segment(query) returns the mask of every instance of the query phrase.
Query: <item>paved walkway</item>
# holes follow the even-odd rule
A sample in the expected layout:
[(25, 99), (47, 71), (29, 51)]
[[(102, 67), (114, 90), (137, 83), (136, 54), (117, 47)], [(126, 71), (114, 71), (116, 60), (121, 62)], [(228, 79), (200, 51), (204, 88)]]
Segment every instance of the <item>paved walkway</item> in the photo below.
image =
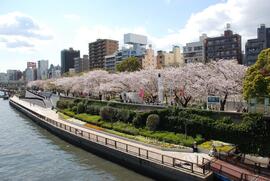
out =
[[(83, 127), (76, 124), (61, 120), (59, 117), (58, 113), (48, 108), (44, 108), (36, 105), (34, 106), (32, 105), (28, 102), (21, 100), (15, 96), (10, 99), (26, 107), (27, 108), (32, 110), (36, 112), (53, 120), (63, 124), (70, 125), (73, 127), (81, 130), (87, 132), (116, 141), (122, 143), (130, 145), (139, 148), (147, 150), (163, 155), (171, 157), (173, 157), (190, 162), (194, 162), (194, 170), (201, 171), (201, 168), (196, 165), (197, 160), (199, 164), (203, 164), (202, 163), (203, 158), (206, 158), (210, 160), (213, 159), (206, 154), (202, 153), (189, 153), (181, 152), (165, 151), (155, 148), (147, 146), (142, 144), (136, 143), (130, 140), (130, 141), (116, 137), (103, 133), (95, 131), (94, 130)], [(133, 151), (137, 151), (137, 148), (136, 150)]]

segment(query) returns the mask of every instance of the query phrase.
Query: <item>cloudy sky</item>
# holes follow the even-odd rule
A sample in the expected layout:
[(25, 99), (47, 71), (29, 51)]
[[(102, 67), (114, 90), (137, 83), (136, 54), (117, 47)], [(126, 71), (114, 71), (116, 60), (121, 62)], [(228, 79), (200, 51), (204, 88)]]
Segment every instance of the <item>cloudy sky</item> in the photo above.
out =
[(30, 0), (1, 0), (0, 11), (0, 72), (4, 72), (8, 69), (25, 69), (27, 61), (36, 61), (42, 59), (48, 59), (49, 63), (60, 64), (60, 50), (71, 47), (81, 50), (81, 54), (87, 54), (88, 43), (98, 38), (109, 38), (119, 40), (120, 46), (123, 41), (123, 34), (129, 32), (143, 34), (148, 36), (148, 42), (152, 44), (155, 50), (169, 50), (173, 44), (183, 46), (186, 42), (197, 41), (200, 34), (205, 33), (209, 36), (216, 36), (221, 34), (225, 27), (226, 23), (230, 23), (234, 31), (242, 35), (242, 45), (247, 39), (256, 37), (256, 29), (262, 23), (270, 27), (270, 16), (269, 12), (270, 6), (269, 0), (157, 0), (80, 0), (73, 1), (63, 0), (48, 0), (44, 1)]

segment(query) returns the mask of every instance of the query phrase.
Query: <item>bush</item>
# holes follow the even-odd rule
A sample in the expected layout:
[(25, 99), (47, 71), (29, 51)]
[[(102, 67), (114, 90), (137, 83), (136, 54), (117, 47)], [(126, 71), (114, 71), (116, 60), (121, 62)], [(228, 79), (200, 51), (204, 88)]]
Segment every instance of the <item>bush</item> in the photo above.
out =
[(77, 108), (77, 112), (78, 114), (86, 112), (85, 111), (85, 107), (83, 102), (79, 102), (81, 103), (78, 103)]
[(116, 116), (116, 112), (114, 108), (107, 106), (103, 107), (100, 109), (100, 115), (103, 120), (110, 121), (115, 121)]
[(94, 115), (99, 115), (100, 111), (100, 107), (98, 106), (87, 105), (86, 108), (86, 113)]
[(155, 114), (151, 114), (147, 117), (146, 126), (149, 130), (154, 131), (156, 130), (159, 124), (159, 115)]
[(71, 110), (72, 111), (75, 113), (77, 113), (77, 106), (73, 106)]
[(57, 108), (62, 109), (67, 109), (70, 102), (71, 101), (64, 100), (61, 100), (57, 101), (57, 105), (56, 103)]
[(133, 115), (131, 111), (123, 109), (116, 109), (117, 113), (116, 112), (116, 117), (118, 120), (126, 123), (131, 122), (133, 117), (135, 113)]
[(139, 130), (130, 124), (128, 124), (120, 122), (117, 122), (113, 124), (113, 130), (124, 133), (132, 135), (137, 135), (139, 134)]

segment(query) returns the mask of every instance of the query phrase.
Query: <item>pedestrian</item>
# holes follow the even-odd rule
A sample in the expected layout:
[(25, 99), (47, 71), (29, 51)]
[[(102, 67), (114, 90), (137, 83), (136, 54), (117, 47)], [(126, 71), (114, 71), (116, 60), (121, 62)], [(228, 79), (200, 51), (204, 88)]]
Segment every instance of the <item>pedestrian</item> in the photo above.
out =
[(197, 144), (196, 140), (193, 144), (193, 148), (192, 146), (193, 149), (193, 152), (198, 152)]
[(99, 99), (101, 102), (102, 99), (102, 95), (100, 91), (99, 93)]

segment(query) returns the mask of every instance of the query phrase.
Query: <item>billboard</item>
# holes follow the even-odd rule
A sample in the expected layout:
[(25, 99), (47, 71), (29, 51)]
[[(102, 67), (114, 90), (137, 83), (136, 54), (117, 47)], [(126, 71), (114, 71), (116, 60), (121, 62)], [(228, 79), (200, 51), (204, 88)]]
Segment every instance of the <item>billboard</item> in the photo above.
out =
[(36, 62), (27, 62), (27, 68), (36, 68)]

